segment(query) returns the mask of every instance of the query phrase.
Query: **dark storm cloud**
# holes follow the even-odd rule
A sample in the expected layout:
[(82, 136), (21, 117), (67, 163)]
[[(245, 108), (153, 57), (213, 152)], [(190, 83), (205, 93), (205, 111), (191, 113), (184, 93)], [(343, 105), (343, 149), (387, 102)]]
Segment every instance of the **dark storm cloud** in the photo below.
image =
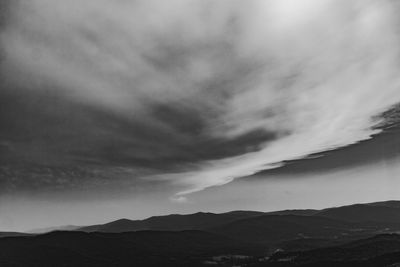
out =
[(194, 168), (203, 161), (230, 157), (259, 150), (260, 145), (275, 139), (277, 134), (260, 129), (254, 130), (234, 138), (213, 137), (206, 133), (206, 121), (202, 112), (178, 103), (149, 105), (149, 111), (146, 116), (138, 114), (124, 115), (96, 107), (70, 101), (53, 90), (44, 88), (35, 91), (27, 92), (7, 84), (4, 78), (0, 95), (0, 158), (3, 171), (0, 175), (3, 187), (19, 189), (31, 188), (33, 190), (55, 188), (73, 189), (88, 183), (103, 183), (108, 176), (108, 183), (121, 183), (116, 177), (122, 175), (113, 173), (114, 168), (128, 168), (129, 172), (124, 173), (125, 178), (140, 184), (144, 183), (139, 178), (144, 175), (169, 172), (177, 172)]
[[(10, 153), (2, 154), (7, 157), (13, 152), (17, 153), (15, 160), (20, 162), (26, 154), (27, 160), (40, 161), (40, 156), (34, 152), (47, 154), (51, 157), (57, 156), (62, 157), (57, 161), (66, 160), (80, 160), (84, 161), (122, 164), (147, 165), (154, 168), (172, 168), (177, 160), (180, 166), (185, 163), (196, 163), (197, 161), (224, 158), (258, 150), (260, 145), (275, 139), (277, 134), (261, 129), (257, 129), (230, 139), (209, 136), (206, 131), (205, 121), (199, 112), (179, 105), (152, 104), (147, 118), (136, 114), (127, 117), (93, 107), (72, 103), (57, 95), (52, 95), (52, 91), (40, 93), (18, 95), (20, 91), (3, 93), (0, 100), (1, 110), (0, 122), (2, 126), (0, 132), (4, 149), (8, 149)], [(44, 163), (52, 159), (45, 158)], [(40, 148), (39, 152), (34, 150)]]

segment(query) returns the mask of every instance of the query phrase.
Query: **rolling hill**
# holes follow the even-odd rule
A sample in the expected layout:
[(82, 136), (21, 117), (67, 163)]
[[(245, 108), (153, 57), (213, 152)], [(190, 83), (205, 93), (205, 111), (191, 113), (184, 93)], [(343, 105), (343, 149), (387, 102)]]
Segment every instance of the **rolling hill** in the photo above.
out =
[(145, 230), (158, 230), (175, 231), (186, 230), (205, 229), (226, 223), (240, 219), (262, 215), (262, 212), (250, 211), (234, 211), (232, 212), (224, 213), (220, 214), (199, 212), (194, 214), (184, 215), (180, 215), (176, 214), (164, 216), (156, 216), (143, 220), (136, 220), (122, 219), (104, 224), (83, 227), (77, 229), (78, 231), (91, 232), (115, 232), (113, 233), (123, 232)]
[[(322, 217), (332, 220), (347, 222), (361, 222), (364, 224), (368, 222), (389, 224), (393, 225), (400, 224), (400, 201), (388, 201), (382, 202), (352, 205), (318, 210), (307, 209), (303, 210), (286, 210), (270, 212), (246, 211), (234, 211), (220, 214), (203, 212), (185, 215), (176, 214), (163, 216), (156, 216), (141, 220), (136, 220), (122, 219), (107, 223), (83, 227), (74, 229), (75, 230), (87, 232), (115, 232), (113, 233), (123, 232), (145, 230), (158, 230), (175, 231), (195, 229), (202, 230), (220, 226), (240, 220), (247, 219), (253, 219), (264, 216), (297, 216), (301, 220), (309, 220), (304, 217), (310, 217), (309, 222), (314, 221), (322, 222)], [(272, 219), (278, 217), (268, 217)]]
[(0, 238), (0, 267), (19, 267), (70, 266), (78, 267), (83, 266), (87, 267), (119, 266), (202, 266), (202, 262), (210, 256), (222, 254), (237, 254), (256, 255), (262, 253), (264, 248), (260, 246), (237, 241), (207, 232), (193, 230), (193, 231), (170, 232), (160, 231), (147, 231), (123, 233), (54, 232), (41, 235), (26, 237), (12, 237)]
[(236, 211), (218, 214), (201, 212), (187, 215), (178, 215), (156, 216), (143, 220), (120, 219), (109, 223), (82, 227), (76, 231), (91, 232), (120, 233), (124, 232), (148, 230), (176, 231), (189, 230), (202, 230), (226, 236), (240, 241), (261, 243), (270, 245), (293, 240), (295, 244), (300, 244), (302, 240), (326, 240), (322, 242), (312, 242), (303, 245), (308, 247), (312, 244), (325, 244), (329, 239), (333, 245), (339, 239), (347, 241), (366, 237), (382, 233), (400, 231), (400, 201), (389, 201), (375, 203), (361, 204), (318, 210), (287, 210), (270, 212), (242, 211)]
[[(386, 266), (400, 262), (400, 235), (390, 233), (400, 232), (400, 201), (387, 201), (338, 207), (319, 210), (287, 210), (271, 212), (237, 211), (218, 214), (201, 212), (187, 215), (178, 215), (156, 216), (141, 220), (120, 219), (109, 223), (80, 227), (66, 227), (67, 231), (57, 231), (38, 235), (7, 232), (0, 233), (0, 266), (10, 267), (63, 266), (197, 266), (213, 265), (218, 266), (233, 266), (236, 262), (245, 263), (248, 267), (267, 266), (353, 266)], [(48, 228), (49, 232), (57, 228)]]
[[(365, 267), (369, 266), (373, 267), (388, 266), (393, 264), (400, 263), (400, 235), (394, 234), (385, 234), (355, 241), (337, 246), (330, 247), (306, 251), (294, 252), (279, 252), (271, 257), (268, 264), (262, 266), (353, 266), (351, 267), (361, 266)], [(287, 263), (282, 265), (282, 262), (286, 262)]]

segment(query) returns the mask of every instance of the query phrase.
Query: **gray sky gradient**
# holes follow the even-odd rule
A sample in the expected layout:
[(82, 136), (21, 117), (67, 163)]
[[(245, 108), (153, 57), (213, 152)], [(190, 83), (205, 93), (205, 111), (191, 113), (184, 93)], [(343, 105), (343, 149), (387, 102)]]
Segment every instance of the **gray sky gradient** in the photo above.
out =
[[(60, 201), (72, 206), (64, 209), (73, 214), (74, 201), (80, 201), (80, 212), (92, 205), (101, 207), (103, 203), (120, 203), (121, 214), (131, 205), (143, 216), (166, 211), (184, 211), (212, 208), (201, 196), (213, 199), (208, 192), (221, 191), (220, 201), (216, 200), (217, 207), (235, 209), (234, 205), (223, 205), (231, 193), (250, 188), (260, 183), (270, 184), (272, 180), (302, 192), (300, 183), (308, 181), (317, 174), (326, 177), (339, 177), (345, 170), (352, 174), (342, 183), (359, 184), (358, 176), (371, 165), (386, 161), (385, 169), (396, 170), (396, 161), (400, 150), (398, 141), (399, 59), (398, 4), (388, 0), (173, 0), (169, 1), (145, 0), (132, 1), (122, 0), (18, 0), (4, 2), (1, 7), (0, 60), (0, 211), (22, 210), (26, 207), (48, 206), (52, 215), (56, 206), (45, 201)], [(26, 227), (15, 217), (5, 227)], [(237, 207), (250, 203), (256, 207), (256, 199), (244, 200)], [(318, 189), (331, 182), (321, 178)], [(99, 212), (92, 220), (102, 220)], [(269, 194), (279, 196), (270, 189), (265, 189)], [(111, 213), (104, 218), (116, 217), (117, 213)], [(256, 193), (261, 202), (267, 200)], [(331, 203), (329, 198), (321, 203)], [(265, 208), (274, 209), (269, 203)]]

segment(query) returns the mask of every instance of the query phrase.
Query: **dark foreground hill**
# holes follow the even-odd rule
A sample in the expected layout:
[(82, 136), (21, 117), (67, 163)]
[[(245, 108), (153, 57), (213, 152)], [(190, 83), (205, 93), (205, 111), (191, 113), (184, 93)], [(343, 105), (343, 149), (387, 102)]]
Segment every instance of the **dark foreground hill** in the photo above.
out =
[(338, 267), (342, 266), (351, 267), (379, 267), (400, 266), (400, 235), (394, 234), (383, 234), (371, 238), (359, 240), (337, 246), (298, 252), (281, 252), (275, 253), (265, 264), (255, 266), (267, 266), (271, 267), (278, 266), (305, 266), (325, 267), (333, 266)]
[(363, 236), (363, 234), (370, 234), (378, 229), (374, 227), (360, 226), (359, 224), (327, 218), (315, 216), (281, 215), (264, 215), (245, 219), (237, 220), (214, 228), (208, 229), (209, 231), (231, 237), (232, 238), (248, 242), (252, 242), (268, 244), (278, 243), (283, 241), (301, 238), (321, 238), (330, 239), (347, 238), (350, 236)]
[(203, 262), (212, 256), (228, 254), (262, 255), (264, 248), (260, 246), (237, 241), (210, 233), (199, 231), (165, 232), (151, 231), (144, 231), (140, 232), (112, 233), (54, 232), (48, 234), (26, 237), (12, 237), (0, 238), (0, 267), (35, 267), (58, 266), (84, 267), (135, 266), (203, 266)]
[(0, 267), (39, 267), (56, 266), (75, 267), (136, 266), (145, 267), (166, 266), (187, 267), (208, 266), (287, 267), (297, 266), (310, 267), (394, 267), (400, 265), (400, 235), (394, 234), (385, 234), (324, 248), (290, 252), (278, 251), (271, 255), (266, 252), (264, 246), (240, 242), (224, 237), (201, 231), (193, 231), (171, 232), (145, 231), (138, 232), (110, 233), (58, 232), (35, 236), (0, 238)]

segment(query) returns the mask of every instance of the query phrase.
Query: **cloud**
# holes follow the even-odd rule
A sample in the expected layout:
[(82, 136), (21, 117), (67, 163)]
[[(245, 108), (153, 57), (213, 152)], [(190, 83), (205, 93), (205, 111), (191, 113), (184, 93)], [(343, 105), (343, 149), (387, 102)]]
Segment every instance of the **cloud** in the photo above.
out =
[(170, 198), (170, 201), (176, 203), (182, 204), (183, 203), (187, 203), (188, 201), (188, 199), (186, 197), (182, 196), (174, 196)]
[[(70, 144), (72, 151), (62, 152), (85, 160), (94, 159), (107, 164), (145, 167), (159, 171), (143, 178), (169, 181), (183, 188), (176, 198), (213, 186), (222, 185), (238, 178), (281, 166), (283, 161), (298, 159), (311, 154), (346, 146), (368, 139), (380, 131), (373, 127), (381, 121), (376, 116), (400, 101), (398, 70), (399, 41), (397, 12), (399, 7), (391, 1), (275, 0), (242, 0), (228, 1), (174, 0), (166, 2), (155, 1), (97, 0), (78, 1), (46, 0), (19, 1), (12, 2), (10, 19), (0, 38), (6, 56), (3, 62), (3, 71), (19, 91), (40, 96), (54, 95), (69, 104), (65, 112), (56, 116), (57, 120), (67, 117), (66, 112), (81, 107), (68, 121), (74, 123), (54, 128), (73, 132), (61, 142)], [(60, 153), (54, 142), (43, 140), (51, 149), (51, 155)], [(51, 105), (51, 98), (44, 97), (40, 105)], [(42, 119), (39, 124), (46, 127)], [(90, 127), (81, 129), (82, 124)]]

